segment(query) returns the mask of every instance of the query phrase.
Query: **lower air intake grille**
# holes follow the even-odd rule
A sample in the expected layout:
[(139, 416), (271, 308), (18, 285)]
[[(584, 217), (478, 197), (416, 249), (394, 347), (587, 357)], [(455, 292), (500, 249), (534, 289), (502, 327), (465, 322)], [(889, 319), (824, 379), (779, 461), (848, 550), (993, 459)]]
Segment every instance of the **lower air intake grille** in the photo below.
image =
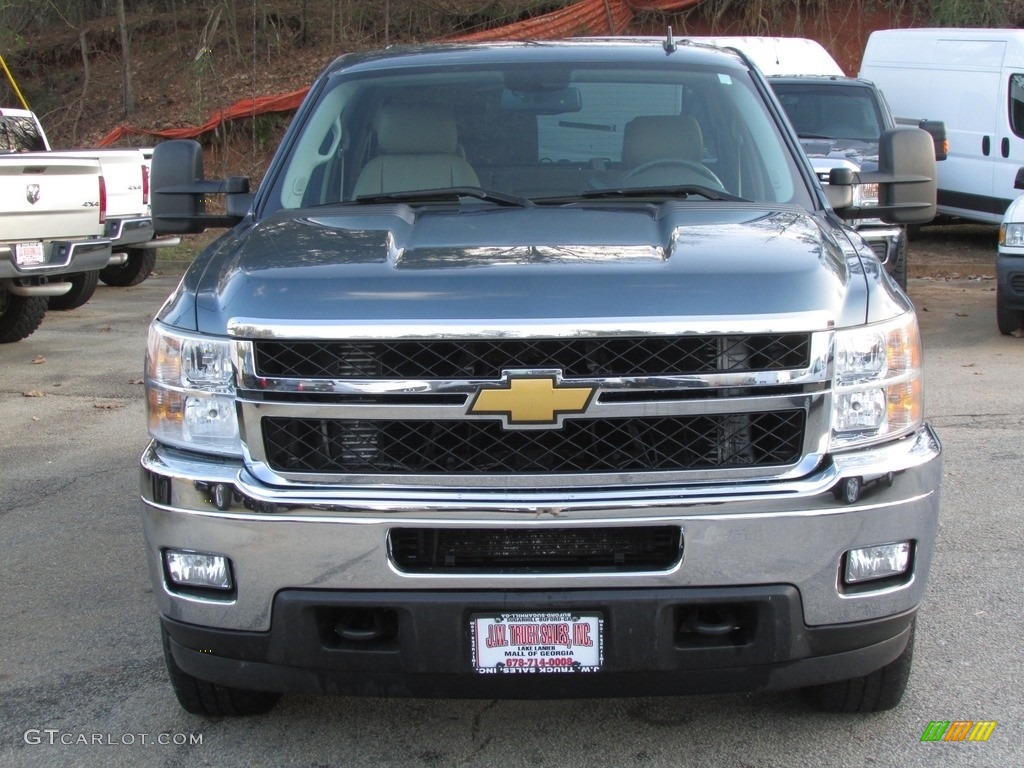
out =
[(528, 530), (516, 529), (453, 529), (397, 528), (389, 531), (390, 549), (394, 563), (400, 571), (410, 573), (445, 573), (462, 572), (485, 573), (658, 571), (670, 569), (680, 561), (682, 547), (680, 528), (672, 526), (653, 527), (549, 528)]
[(262, 420), (265, 450), (269, 465), (278, 472), (311, 472), (333, 474), (459, 474), (482, 475), (671, 471), (782, 466), (797, 462), (802, 450), (805, 416), (802, 410), (756, 413), (566, 421), (561, 429), (530, 431), (504, 430), (499, 422), (466, 420), (444, 421), (382, 421), (269, 417)]

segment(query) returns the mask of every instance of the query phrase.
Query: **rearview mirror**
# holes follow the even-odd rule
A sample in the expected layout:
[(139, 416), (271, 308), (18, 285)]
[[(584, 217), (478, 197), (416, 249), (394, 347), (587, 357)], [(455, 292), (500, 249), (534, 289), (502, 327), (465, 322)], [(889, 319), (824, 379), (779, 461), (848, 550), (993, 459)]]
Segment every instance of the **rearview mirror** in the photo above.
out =
[(501, 101), (501, 109), (507, 111), (527, 112), (546, 115), (577, 112), (582, 109), (582, 102), (579, 90), (574, 87), (566, 87), (553, 90), (516, 90), (506, 89), (502, 92)]

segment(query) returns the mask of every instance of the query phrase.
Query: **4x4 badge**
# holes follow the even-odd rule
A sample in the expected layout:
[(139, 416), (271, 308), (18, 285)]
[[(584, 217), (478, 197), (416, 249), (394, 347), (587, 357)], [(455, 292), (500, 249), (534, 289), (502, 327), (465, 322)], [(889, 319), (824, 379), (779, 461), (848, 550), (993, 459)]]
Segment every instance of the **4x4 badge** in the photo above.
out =
[(558, 373), (518, 373), (505, 371), (501, 385), (481, 387), (467, 412), (473, 415), (499, 415), (505, 428), (541, 428), (561, 427), (564, 416), (584, 413), (591, 402), (595, 389), (587, 386), (561, 386)]

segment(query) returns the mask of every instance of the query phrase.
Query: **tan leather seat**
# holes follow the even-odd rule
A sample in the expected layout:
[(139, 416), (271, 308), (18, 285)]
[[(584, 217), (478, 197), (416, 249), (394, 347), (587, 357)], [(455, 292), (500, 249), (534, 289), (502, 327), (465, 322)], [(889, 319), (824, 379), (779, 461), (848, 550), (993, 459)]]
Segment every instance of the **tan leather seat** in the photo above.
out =
[(359, 175), (353, 192), (354, 196), (466, 186), (479, 186), (478, 176), (469, 164), (458, 152), (458, 137), (453, 116), (442, 109), (426, 104), (392, 104), (383, 108), (378, 116), (376, 126), (379, 155), (368, 162)]
[(623, 137), (622, 162), (626, 169), (635, 168), (655, 160), (682, 160), (700, 163), (703, 155), (703, 140), (700, 126), (694, 118), (689, 116), (659, 115), (635, 117), (624, 126)]

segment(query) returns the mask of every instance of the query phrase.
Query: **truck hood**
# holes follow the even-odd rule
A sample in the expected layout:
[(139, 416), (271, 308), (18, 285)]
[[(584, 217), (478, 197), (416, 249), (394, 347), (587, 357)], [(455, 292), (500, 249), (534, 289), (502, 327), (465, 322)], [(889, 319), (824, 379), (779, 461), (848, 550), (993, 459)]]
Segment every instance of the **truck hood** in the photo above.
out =
[(687, 202), (652, 206), (497, 208), (482, 204), (444, 207), (394, 205), (280, 213), (226, 235), (199, 258), (161, 314), (166, 322), (212, 334), (226, 334), (230, 323), (249, 327), (251, 334), (268, 325), (333, 327), (393, 324), (456, 328), (476, 321), (499, 329), (504, 322), (567, 321), (577, 323), (681, 318), (769, 328), (800, 313), (809, 328), (864, 323), (866, 312), (865, 276), (845, 237), (797, 207), (769, 210), (753, 204)]
[[(873, 171), (878, 169), (878, 156), (879, 150), (877, 142), (866, 142), (849, 139), (814, 138), (801, 138), (800, 142), (805, 152), (812, 162), (816, 169), (827, 167), (841, 167), (845, 160), (853, 170)], [(817, 161), (833, 161), (831, 162), (815, 162)]]

